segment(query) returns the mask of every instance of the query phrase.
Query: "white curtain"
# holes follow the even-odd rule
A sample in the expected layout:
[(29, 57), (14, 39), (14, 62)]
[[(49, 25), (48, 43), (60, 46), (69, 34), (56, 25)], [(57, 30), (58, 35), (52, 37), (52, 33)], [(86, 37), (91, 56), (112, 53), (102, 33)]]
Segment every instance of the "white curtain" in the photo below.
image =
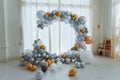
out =
[[(76, 13), (80, 16), (85, 16), (87, 19), (87, 24), (86, 22), (87, 27), (89, 30), (89, 35), (93, 34), (92, 33), (92, 0), (22, 0), (22, 23), (23, 33), (24, 49), (30, 49), (34, 48), (32, 46), (33, 41), (37, 38), (37, 31), (38, 31), (36, 22), (37, 20), (36, 16), (36, 12), (39, 10), (43, 10), (47, 12), (47, 11), (58, 10), (58, 9), (61, 10), (72, 11), (70, 12)], [(66, 24), (62, 22), (55, 22), (54, 24), (49, 27), (51, 28), (46, 28), (43, 30), (39, 30), (39, 35), (38, 35), (41, 40), (42, 40), (43, 44), (45, 44), (47, 48), (47, 50), (51, 51), (53, 53), (62, 53), (66, 51), (72, 47), (74, 46), (75, 40), (75, 36), (74, 31), (70, 26), (70, 24)], [(89, 48), (90, 50), (90, 47)]]
[(112, 29), (113, 33), (112, 31), (112, 55), (111, 56), (117, 59), (120, 59), (120, 0), (113, 0), (112, 9), (112, 19), (113, 17), (112, 21), (113, 19), (112, 23), (113, 21)]

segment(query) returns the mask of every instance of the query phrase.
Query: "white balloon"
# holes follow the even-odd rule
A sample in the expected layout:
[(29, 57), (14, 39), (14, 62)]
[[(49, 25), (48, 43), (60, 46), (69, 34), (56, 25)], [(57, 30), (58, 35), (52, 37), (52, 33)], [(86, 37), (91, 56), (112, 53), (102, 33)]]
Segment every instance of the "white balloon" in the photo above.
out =
[(35, 76), (36, 80), (41, 80), (43, 77), (43, 72), (41, 70), (37, 70)]
[(59, 60), (56, 65), (57, 65), (57, 68), (62, 68), (62, 64)]
[(94, 60), (93, 53), (87, 50), (85, 50), (81, 52), (80, 55), (82, 61), (86, 63), (90, 63), (94, 62)]
[(54, 63), (53, 62), (49, 68), (51, 71), (56, 71), (57, 69), (57, 65)]

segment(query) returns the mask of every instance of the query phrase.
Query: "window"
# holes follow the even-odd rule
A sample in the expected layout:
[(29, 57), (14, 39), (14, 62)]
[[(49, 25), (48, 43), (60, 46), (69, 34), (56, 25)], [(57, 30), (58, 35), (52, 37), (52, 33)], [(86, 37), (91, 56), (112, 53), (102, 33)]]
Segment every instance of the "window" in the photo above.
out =
[[(63, 10), (70, 11), (74, 13), (76, 13), (80, 16), (85, 16), (87, 19), (86, 27), (87, 26), (89, 30), (89, 34), (91, 35), (92, 29), (92, 0), (22, 0), (22, 23), (23, 33), (24, 49), (32, 49), (32, 45), (33, 41), (37, 38), (37, 31), (38, 31), (36, 22), (37, 20), (36, 16), (36, 12), (39, 10), (49, 11), (56, 10)], [(45, 44), (47, 48), (47, 50), (51, 51), (52, 53), (56, 52), (57, 53), (61, 53), (66, 51), (71, 48), (74, 44), (75, 40), (75, 35), (74, 31), (70, 26), (69, 24), (66, 24), (62, 22), (55, 22), (54, 24), (49, 27), (51, 28), (47, 28), (43, 30), (39, 30), (39, 34), (38, 37), (42, 40), (43, 44)]]

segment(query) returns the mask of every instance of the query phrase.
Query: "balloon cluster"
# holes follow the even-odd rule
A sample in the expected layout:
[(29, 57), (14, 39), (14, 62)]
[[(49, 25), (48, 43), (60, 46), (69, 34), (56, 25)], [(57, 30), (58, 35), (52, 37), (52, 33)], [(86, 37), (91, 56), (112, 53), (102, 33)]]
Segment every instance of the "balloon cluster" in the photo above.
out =
[[(73, 47), (69, 51), (59, 55), (56, 55), (56, 53), (50, 53), (50, 52), (46, 50), (46, 46), (44, 45), (40, 39), (35, 40), (33, 44), (34, 49), (33, 50), (29, 50), (29, 49), (24, 51), (21, 56), (20, 60), (20, 64), (27, 67), (26, 68), (26, 69), (34, 71), (38, 68), (36, 67), (41, 67), (41, 70), (37, 71), (36, 75), (36, 79), (39, 80), (41, 80), (43, 73), (47, 71), (49, 66), (49, 68), (50, 70), (55, 71), (57, 68), (58, 65), (60, 69), (61, 64), (66, 64), (75, 63), (75, 67), (78, 68), (83, 68), (85, 67), (85, 63), (81, 60), (79, 52), (82, 50), (86, 50), (87, 49), (86, 44), (90, 44), (92, 43), (92, 39), (91, 37), (87, 35), (88, 31), (85, 24), (86, 22), (86, 17), (82, 16), (80, 17), (79, 18), (77, 14), (73, 14), (73, 13), (67, 11), (63, 11), (55, 10), (51, 12), (45, 12), (41, 10), (40, 9), (37, 13), (37, 16), (39, 20), (37, 20), (38, 28), (43, 29), (46, 27), (48, 27), (55, 22), (60, 20), (61, 21), (66, 22), (64, 23), (69, 23), (74, 30), (75, 30), (76, 34), (76, 42)], [(74, 76), (76, 73), (76, 69), (72, 69), (69, 74), (70, 76)]]
[(33, 45), (34, 47), (34, 49), (32, 50), (25, 50), (22, 54), (20, 60), (21, 65), (25, 66), (26, 65), (31, 64), (36, 66), (40, 66), (42, 70), (45, 69), (44, 71), (42, 72), (46, 72), (45, 70), (47, 70), (47, 66), (48, 67), (52, 66), (52, 64), (56, 64), (63, 63), (68, 64), (77, 62), (81, 63), (83, 61), (80, 59), (80, 55), (75, 51), (71, 51), (73, 50), (67, 52), (60, 55), (56, 55), (54, 52), (53, 54), (49, 52), (46, 50), (46, 46), (42, 44), (41, 40), (39, 39), (37, 40), (35, 40)]

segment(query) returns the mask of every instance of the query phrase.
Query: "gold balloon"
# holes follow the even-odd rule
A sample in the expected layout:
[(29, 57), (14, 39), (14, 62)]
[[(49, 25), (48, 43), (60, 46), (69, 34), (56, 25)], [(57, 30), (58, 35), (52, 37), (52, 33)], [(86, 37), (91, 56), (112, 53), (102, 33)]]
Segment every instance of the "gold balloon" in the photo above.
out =
[(55, 60), (53, 59), (50, 60), (52, 61), (50, 62), (55, 63)]
[(51, 60), (47, 60), (48, 65), (49, 67), (52, 63), (52, 61)]
[(31, 70), (32, 65), (33, 64), (29, 63), (27, 65), (26, 63), (26, 68), (27, 70)]
[(62, 54), (62, 56), (61, 57), (65, 59), (66, 58), (66, 54)]
[(77, 14), (73, 14), (72, 17), (73, 19), (77, 19), (78, 17), (78, 15)]
[(86, 31), (85, 27), (84, 29), (83, 27), (81, 30), (80, 28), (80, 32), (85, 33)]
[(58, 11), (54, 14), (59, 17), (61, 16), (61, 12), (59, 11)]
[(51, 13), (50, 12), (46, 12), (46, 13), (49, 17)]
[(70, 68), (69, 75), (70, 76), (75, 76), (77, 72), (77, 69), (76, 68), (72, 68), (71, 70)]
[(46, 46), (45, 45), (41, 45), (40, 48), (41, 49), (45, 50), (46, 48)]
[(85, 40), (84, 40), (86, 44), (91, 44), (92, 42), (92, 37), (90, 36), (85, 37)]
[(37, 66), (33, 65), (31, 68), (32, 71), (35, 71), (37, 68)]
[(76, 43), (74, 46), (75, 49), (78, 49), (80, 45)]

